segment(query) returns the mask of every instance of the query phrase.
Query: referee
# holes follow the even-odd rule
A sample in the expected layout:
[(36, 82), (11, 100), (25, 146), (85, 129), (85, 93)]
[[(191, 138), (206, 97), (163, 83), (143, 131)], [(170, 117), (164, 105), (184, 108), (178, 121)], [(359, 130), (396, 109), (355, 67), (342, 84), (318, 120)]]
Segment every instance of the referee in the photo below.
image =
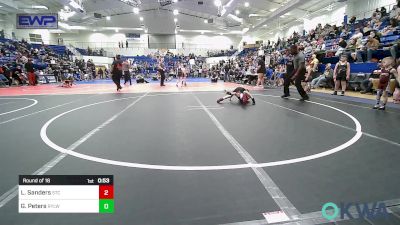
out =
[(160, 86), (165, 86), (164, 82), (165, 80), (165, 66), (163, 60), (163, 58), (160, 58), (158, 66), (158, 71), (160, 74)]
[(293, 61), (293, 65), (294, 69), (292, 73), (288, 73), (285, 75), (284, 82), (284, 95), (280, 96), (283, 98), (286, 98), (290, 96), (289, 89), (290, 83), (294, 82), (299, 94), (300, 94), (302, 98), (300, 100), (302, 101), (309, 100), (309, 96), (307, 94), (304, 90), (301, 84), (301, 81), (305, 79), (306, 68), (305, 65), (305, 57), (303, 53), (298, 51), (298, 46), (293, 44), (290, 48), (290, 54), (294, 56)]

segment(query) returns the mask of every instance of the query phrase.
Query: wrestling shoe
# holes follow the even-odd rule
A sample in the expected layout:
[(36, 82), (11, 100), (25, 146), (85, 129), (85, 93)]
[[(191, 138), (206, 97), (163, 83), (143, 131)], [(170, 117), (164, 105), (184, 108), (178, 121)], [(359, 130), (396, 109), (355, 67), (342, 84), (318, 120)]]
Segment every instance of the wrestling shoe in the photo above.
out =
[(381, 106), (377, 109), (380, 110), (385, 110), (385, 106), (383, 106), (385, 105)]
[(380, 107), (377, 103), (377, 105), (373, 106), (373, 109), (378, 109)]
[(221, 98), (217, 100), (217, 103), (221, 103), (223, 100), (223, 98)]
[(309, 96), (307, 95), (303, 97), (299, 100), (301, 101), (305, 101), (309, 100)]
[(289, 95), (287, 95), (285, 94), (280, 97), (282, 98), (287, 98), (291, 96)]

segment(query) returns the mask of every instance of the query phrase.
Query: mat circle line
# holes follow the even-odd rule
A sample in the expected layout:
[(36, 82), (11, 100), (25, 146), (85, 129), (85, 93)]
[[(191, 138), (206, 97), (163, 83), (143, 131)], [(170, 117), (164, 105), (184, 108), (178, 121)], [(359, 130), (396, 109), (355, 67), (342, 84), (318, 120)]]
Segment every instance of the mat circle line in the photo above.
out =
[[(73, 151), (68, 150), (52, 142), (47, 135), (47, 129), (52, 122), (61, 117), (71, 112), (92, 106), (115, 101), (138, 98), (139, 97), (128, 97), (126, 98), (116, 99), (98, 102), (75, 108), (62, 113), (52, 118), (43, 125), (40, 132), (40, 136), (44, 143), (55, 150), (78, 158), (100, 163), (119, 166), (137, 168), (159, 170), (184, 171), (203, 171), (226, 170), (232, 169), (255, 168), (268, 167), (298, 163), (320, 158), (336, 153), (345, 149), (357, 142), (362, 137), (362, 128), (360, 122), (352, 115), (340, 109), (321, 103), (310, 101), (306, 102), (326, 107), (337, 111), (349, 117), (355, 124), (356, 128), (355, 127), (356, 134), (348, 141), (338, 146), (328, 150), (318, 153), (302, 157), (292, 159), (276, 161), (264, 163), (233, 164), (229, 165), (205, 166), (179, 166), (163, 165), (147, 164), (127, 162), (107, 159), (91, 156)], [(256, 94), (256, 95), (261, 96), (280, 98), (281, 96)], [(157, 96), (159, 95), (148, 95), (150, 97)], [(164, 96), (170, 94), (159, 94)]]
[(29, 98), (3, 98), (4, 97), (0, 98), (0, 100), (3, 99), (20, 99), (33, 101), (33, 103), (27, 106), (13, 110), (2, 113), (0, 113), (0, 117), (2, 115), (4, 115), (15, 112), (25, 109), (29, 108), (37, 104), (38, 102), (37, 100)]

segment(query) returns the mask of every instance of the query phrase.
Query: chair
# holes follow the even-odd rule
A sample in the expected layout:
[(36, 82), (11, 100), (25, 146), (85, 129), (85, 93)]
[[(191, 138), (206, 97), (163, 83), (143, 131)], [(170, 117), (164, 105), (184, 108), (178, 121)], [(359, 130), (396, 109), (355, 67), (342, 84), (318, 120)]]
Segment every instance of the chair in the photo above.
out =
[(9, 84), (9, 80), (2, 74), (0, 74), (0, 86), (8, 86)]

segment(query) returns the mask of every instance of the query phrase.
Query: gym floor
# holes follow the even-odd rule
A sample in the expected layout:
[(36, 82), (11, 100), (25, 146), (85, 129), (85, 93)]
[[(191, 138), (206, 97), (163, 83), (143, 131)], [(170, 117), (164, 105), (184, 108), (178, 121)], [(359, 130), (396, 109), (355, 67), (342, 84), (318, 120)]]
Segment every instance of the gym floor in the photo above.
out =
[[(328, 202), (358, 202), (363, 203), (384, 202), (390, 214), (388, 218), (372, 220), (365, 219), (337, 220), (336, 224), (400, 224), (399, 206), (400, 202), (400, 126), (400, 107), (390, 104), (385, 112), (371, 109), (374, 101), (350, 97), (332, 96), (320, 93), (311, 94), (311, 101), (304, 102), (298, 101), (299, 96), (292, 90), (292, 99), (281, 99), (282, 90), (276, 89), (261, 90), (250, 86), (256, 100), (256, 105), (241, 106), (235, 98), (217, 105), (216, 100), (224, 95), (223, 89), (232, 90), (237, 84), (188, 83), (188, 87), (176, 88), (174, 83), (170, 81), (164, 89), (154, 84), (135, 85), (124, 89), (121, 93), (116, 93), (111, 83), (80, 84), (71, 88), (45, 85), (36, 87), (0, 88), (0, 224), (8, 225), (113, 224), (268, 224), (262, 213), (283, 211), (293, 224), (334, 224), (321, 217), (321, 206)], [(16, 186), (20, 174), (39, 174), (72, 175), (91, 174), (114, 175), (115, 203), (115, 214), (18, 214), (18, 199)]]

